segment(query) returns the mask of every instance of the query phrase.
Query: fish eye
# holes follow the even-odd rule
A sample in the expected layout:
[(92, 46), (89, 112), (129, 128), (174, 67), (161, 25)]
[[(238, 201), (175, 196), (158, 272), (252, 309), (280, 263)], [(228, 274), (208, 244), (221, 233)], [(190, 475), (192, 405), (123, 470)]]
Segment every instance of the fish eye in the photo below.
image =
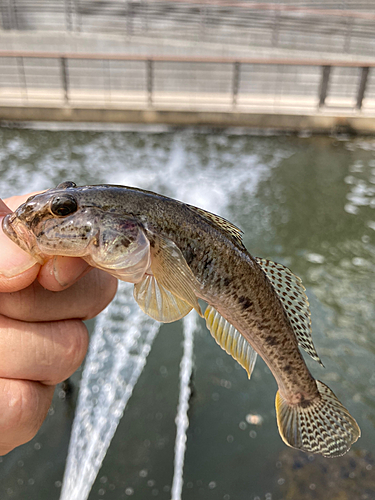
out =
[(66, 195), (60, 195), (62, 196), (57, 196), (53, 198), (51, 202), (50, 209), (52, 214), (58, 216), (66, 216), (71, 214), (77, 211), (78, 206), (76, 200), (72, 196)]

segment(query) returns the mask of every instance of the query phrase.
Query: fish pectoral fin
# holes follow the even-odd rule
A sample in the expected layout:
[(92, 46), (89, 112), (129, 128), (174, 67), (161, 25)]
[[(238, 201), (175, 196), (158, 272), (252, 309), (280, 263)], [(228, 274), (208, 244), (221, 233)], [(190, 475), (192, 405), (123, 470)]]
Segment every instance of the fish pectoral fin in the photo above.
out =
[(290, 322), (298, 343), (314, 360), (324, 366), (314, 346), (311, 335), (311, 315), (309, 307), (309, 303), (301, 279), (284, 266), (266, 259), (256, 258), (256, 260), (264, 272), (271, 283), (281, 302), (288, 318)]
[(190, 306), (196, 310), (201, 317), (203, 316), (195, 291), (199, 288), (199, 284), (194, 276), (178, 246), (172, 241), (166, 238), (150, 233), (149, 237), (151, 238), (151, 270), (159, 286)]
[(208, 306), (205, 311), (204, 317), (205, 317), (207, 327), (217, 343), (229, 354), (247, 371), (249, 379), (250, 379), (257, 357), (257, 353), (244, 337), (240, 333), (237, 329), (221, 316), (212, 306)]
[(286, 445), (311, 453), (319, 453), (327, 457), (336, 457), (344, 455), (349, 450), (351, 445), (360, 437), (360, 430), (357, 423), (328, 387), (320, 381), (316, 381), (320, 396), (307, 403), (290, 405), (278, 390), (275, 401), (278, 427), (281, 436)]
[(153, 275), (146, 275), (141, 282), (134, 285), (134, 298), (142, 310), (151, 317), (156, 320), (165, 323), (173, 322), (182, 318), (192, 310), (192, 306), (191, 306), (164, 288)]

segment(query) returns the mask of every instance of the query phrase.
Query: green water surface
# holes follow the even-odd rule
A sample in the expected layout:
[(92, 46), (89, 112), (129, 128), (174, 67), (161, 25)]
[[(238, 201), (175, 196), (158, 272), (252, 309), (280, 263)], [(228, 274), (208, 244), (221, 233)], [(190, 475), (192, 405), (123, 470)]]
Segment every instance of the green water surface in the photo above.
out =
[[(285, 446), (278, 435), (274, 406), (276, 383), (262, 360), (258, 359), (251, 382), (243, 370), (214, 342), (202, 322), (195, 338), (194, 371), (184, 472), (183, 500), (375, 499), (375, 307), (375, 139), (314, 137), (256, 137), (185, 130), (159, 133), (137, 132), (89, 132), (0, 129), (0, 197), (51, 187), (64, 180), (74, 180), (77, 184), (100, 183), (127, 184), (154, 190), (224, 215), (243, 229), (245, 245), (253, 255), (266, 257), (286, 265), (302, 278), (311, 304), (314, 343), (325, 365), (324, 369), (312, 361), (306, 361), (314, 376), (328, 384), (357, 420), (362, 430), (362, 437), (346, 457), (331, 460), (302, 454)], [(156, 498), (169, 500), (173, 474), (175, 419), (179, 390), (179, 365), (182, 353), (182, 322), (161, 328), (91, 493), (90, 500), (141, 499)], [(72, 398), (66, 400), (58, 387), (47, 419), (35, 439), (0, 460), (0, 499), (57, 500), (59, 496), (80, 374), (79, 370), (72, 379), (75, 385)], [(261, 425), (249, 424), (251, 414), (260, 417)]]

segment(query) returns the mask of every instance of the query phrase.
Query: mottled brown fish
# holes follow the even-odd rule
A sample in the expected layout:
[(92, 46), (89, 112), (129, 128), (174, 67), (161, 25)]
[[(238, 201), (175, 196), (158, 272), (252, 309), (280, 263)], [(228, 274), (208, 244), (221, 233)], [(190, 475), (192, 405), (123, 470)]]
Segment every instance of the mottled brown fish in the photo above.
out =
[(82, 257), (90, 264), (106, 271), (120, 279), (134, 283), (134, 296), (139, 305), (148, 315), (162, 322), (171, 322), (183, 317), (193, 308), (202, 316), (198, 298), (208, 302), (204, 315), (209, 330), (219, 345), (246, 369), (250, 378), (258, 354), (263, 358), (276, 379), (279, 389), (276, 396), (276, 409), (278, 426), (282, 438), (287, 445), (312, 453), (333, 457), (345, 454), (360, 435), (360, 430), (355, 420), (326, 385), (312, 377), (299, 351), (298, 344), (306, 350), (316, 361), (321, 362), (312, 343), (309, 305), (300, 279), (285, 267), (267, 260), (252, 257), (244, 247), (239, 229), (221, 217), (161, 195), (134, 188), (106, 185), (78, 187), (72, 182), (65, 182), (55, 188), (30, 198), (3, 221), (3, 230), (12, 240), (42, 263), (55, 255)]

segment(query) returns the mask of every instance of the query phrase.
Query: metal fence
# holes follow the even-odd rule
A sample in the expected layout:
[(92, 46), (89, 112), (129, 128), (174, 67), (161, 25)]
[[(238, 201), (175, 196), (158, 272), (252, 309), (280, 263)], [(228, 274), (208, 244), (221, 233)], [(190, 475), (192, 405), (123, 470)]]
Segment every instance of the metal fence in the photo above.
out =
[(161, 39), (198, 41), (202, 43), (230, 44), (243, 47), (258, 46), (326, 52), (341, 52), (373, 55), (375, 51), (375, 5), (373, 1), (335, 0), (328, 2), (284, 1), (262, 2), (211, 0), (201, 1), (191, 0), (12, 0), (1, 0), (0, 5), (0, 24), (4, 30), (33, 30), (115, 34), (128, 37), (141, 36), (156, 40)]
[(231, 110), (252, 109), (262, 111), (279, 108), (292, 110), (315, 111), (319, 108), (322, 112), (336, 107), (351, 111), (372, 112), (375, 108), (375, 63), (361, 63), (327, 62), (308, 60), (278, 60), (246, 59), (170, 57), (143, 57), (128, 55), (95, 55), (11, 52), (0, 52), (0, 105), (22, 105), (121, 108), (153, 108)]

